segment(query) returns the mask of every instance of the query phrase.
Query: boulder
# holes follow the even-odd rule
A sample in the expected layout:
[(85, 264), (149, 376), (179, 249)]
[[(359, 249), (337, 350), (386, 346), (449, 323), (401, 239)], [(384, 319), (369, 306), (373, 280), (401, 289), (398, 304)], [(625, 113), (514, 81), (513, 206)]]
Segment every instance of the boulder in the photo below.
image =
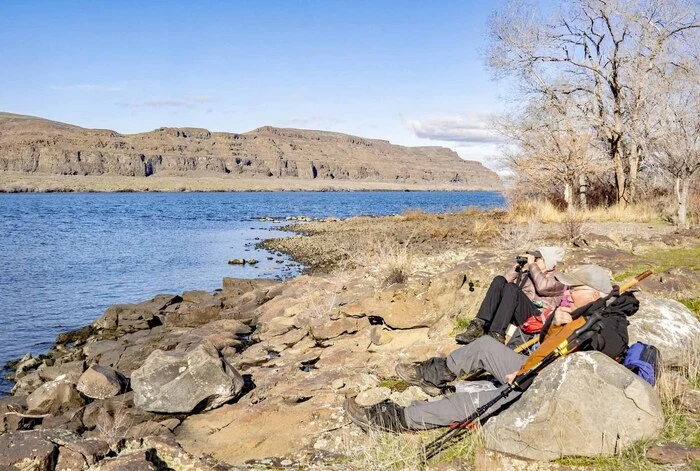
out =
[(119, 395), (124, 390), (126, 382), (123, 376), (114, 369), (98, 365), (93, 365), (81, 375), (77, 383), (77, 389), (86, 396), (93, 399), (102, 399)]
[(551, 460), (568, 455), (588, 456), (613, 455), (639, 440), (656, 438), (662, 430), (664, 417), (660, 399), (651, 386), (636, 375), (600, 352), (582, 352), (572, 354), (547, 367), (534, 381), (530, 388), (512, 405), (499, 415), (489, 420), (484, 428), (487, 447), (493, 450), (535, 460)]
[(131, 382), (134, 393), (134, 400), (136, 405), (148, 411), (168, 413), (189, 413), (196, 410), (201, 411), (213, 409), (235, 398), (242, 390), (244, 382), (240, 374), (221, 358), (214, 347), (204, 344), (188, 352), (168, 351), (155, 350), (141, 367), (132, 373)]
[(52, 381), (57, 379), (60, 377), (71, 382), (77, 383), (77, 382), (85, 369), (85, 362), (81, 360), (64, 363), (60, 365), (56, 366), (40, 368), (37, 370), (40, 376), (43, 381)]
[(53, 470), (57, 462), (58, 443), (69, 443), (81, 440), (78, 436), (65, 430), (44, 430), (40, 431), (17, 431), (0, 435), (0, 469), (45, 470)]
[(674, 300), (660, 298), (641, 292), (636, 295), (640, 302), (640, 307), (638, 312), (630, 318), (629, 334), (630, 338), (630, 344), (639, 341), (654, 345), (660, 350), (664, 364), (674, 366), (687, 363), (693, 351), (693, 344), (698, 342), (700, 338), (700, 322), (686, 306)]
[[(161, 323), (154, 319), (154, 315), (172, 305), (182, 301), (182, 297), (177, 295), (161, 294), (154, 297), (153, 299), (136, 304), (119, 304), (111, 306), (105, 311), (101, 317), (91, 325), (96, 329), (105, 330), (114, 330), (121, 324), (128, 332), (141, 329), (150, 324), (156, 325)], [(128, 324), (135, 328), (131, 330), (126, 329)]]
[(27, 397), (27, 405), (28, 413), (37, 415), (46, 414), (55, 415), (84, 406), (84, 402), (80, 394), (77, 390), (74, 383), (58, 379), (43, 384)]
[(282, 284), (281, 282), (276, 280), (262, 279), (249, 279), (225, 277), (223, 280), (223, 290), (222, 294), (226, 296), (239, 296), (250, 291), (261, 288), (269, 287)]
[(700, 461), (700, 447), (695, 447), (674, 443), (668, 443), (664, 444), (651, 446), (647, 451), (646, 456), (650, 460), (663, 465), (681, 466), (687, 462), (696, 462)]
[(214, 300), (214, 296), (208, 292), (203, 290), (192, 290), (183, 292), (182, 297), (183, 302), (188, 303), (194, 303), (198, 304), (203, 303), (208, 303)]
[(212, 299), (210, 301), (198, 304), (181, 304), (178, 310), (168, 313), (165, 319), (165, 324), (167, 328), (182, 327), (197, 327), (219, 319), (222, 311), (222, 299)]
[(134, 451), (128, 450), (123, 452), (118, 456), (114, 458), (109, 458), (102, 461), (99, 467), (100, 471), (155, 471), (158, 469), (154, 463), (158, 458), (154, 449), (143, 449)]
[(90, 430), (96, 429), (102, 435), (109, 435), (111, 431), (116, 435), (121, 436), (130, 427), (149, 420), (155, 420), (156, 415), (134, 406), (133, 399), (133, 392), (129, 392), (118, 396), (101, 400), (96, 400), (87, 405), (83, 411), (82, 420), (84, 427)]

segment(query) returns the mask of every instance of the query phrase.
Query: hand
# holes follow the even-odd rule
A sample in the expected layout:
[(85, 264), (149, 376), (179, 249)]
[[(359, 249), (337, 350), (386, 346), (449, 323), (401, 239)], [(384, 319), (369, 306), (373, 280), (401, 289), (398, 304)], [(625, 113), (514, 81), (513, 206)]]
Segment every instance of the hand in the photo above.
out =
[(553, 324), (557, 326), (567, 324), (573, 321), (571, 314), (572, 310), (570, 306), (560, 306), (555, 310), (554, 315)]
[(536, 258), (534, 255), (528, 254), (527, 255), (527, 261), (528, 265), (535, 263)]
[(512, 384), (512, 383), (516, 377), (518, 372), (516, 371), (512, 373), (507, 375), (506, 374), (506, 379), (507, 383)]

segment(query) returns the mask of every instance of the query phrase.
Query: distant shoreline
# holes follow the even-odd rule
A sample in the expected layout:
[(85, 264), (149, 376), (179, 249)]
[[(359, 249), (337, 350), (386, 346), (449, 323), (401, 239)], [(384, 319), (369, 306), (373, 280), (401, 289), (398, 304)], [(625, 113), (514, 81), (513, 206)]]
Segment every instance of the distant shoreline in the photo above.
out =
[(405, 191), (428, 192), (445, 191), (456, 192), (487, 191), (503, 192), (503, 190), (461, 184), (439, 183), (435, 184), (415, 183), (399, 183), (368, 181), (291, 179), (292, 178), (244, 178), (194, 175), (190, 176), (152, 176), (148, 177), (64, 175), (9, 172), (0, 172), (0, 193), (104, 192), (283, 192), (296, 192), (300, 191), (323, 192), (341, 191), (345, 192), (362, 191)]

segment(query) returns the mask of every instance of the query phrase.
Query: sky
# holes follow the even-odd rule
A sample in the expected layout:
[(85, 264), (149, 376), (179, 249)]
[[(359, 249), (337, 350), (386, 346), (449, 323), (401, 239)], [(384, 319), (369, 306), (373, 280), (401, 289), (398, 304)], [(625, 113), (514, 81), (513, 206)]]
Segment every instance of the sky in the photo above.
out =
[(478, 160), (493, 169), (503, 140), (488, 129), (488, 115), (505, 110), (508, 84), (493, 81), (484, 61), (488, 17), (503, 1), (391, 1), (289, 0), (209, 1), (1, 0), (0, 11), (0, 111), (37, 116), (89, 128), (107, 128), (122, 133), (146, 132), (162, 126), (188, 126), (228, 132), (246, 132), (265, 125), (335, 131), (409, 146), (438, 145), (449, 147), (465, 159)]

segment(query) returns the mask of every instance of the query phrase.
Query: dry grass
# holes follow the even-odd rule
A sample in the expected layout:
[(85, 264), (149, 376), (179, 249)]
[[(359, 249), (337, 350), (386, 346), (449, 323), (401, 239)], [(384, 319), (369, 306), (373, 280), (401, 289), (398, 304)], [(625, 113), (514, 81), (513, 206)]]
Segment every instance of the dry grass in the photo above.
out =
[(362, 246), (357, 246), (351, 253), (349, 262), (354, 266), (364, 268), (370, 276), (387, 285), (398, 283), (406, 283), (413, 272), (414, 262), (414, 255), (411, 243), (413, 235), (402, 241), (398, 241), (387, 236), (372, 239), (366, 243), (362, 240)]
[(113, 414), (109, 413), (106, 409), (102, 409), (98, 414), (97, 418), (96, 429), (101, 436), (106, 441), (111, 444), (116, 442), (125, 436), (127, 430), (133, 425), (133, 419), (129, 413), (129, 409), (125, 404), (121, 404), (115, 409)]
[[(661, 215), (654, 207), (652, 202), (643, 202), (625, 208), (621, 206), (603, 207), (576, 210), (576, 216), (582, 222), (638, 222), (647, 223), (660, 219)], [(545, 200), (524, 200), (513, 203), (508, 210), (508, 218), (511, 223), (522, 224), (535, 219), (545, 223), (565, 223), (569, 217), (569, 212), (558, 208), (550, 202)]]
[(463, 436), (459, 441), (444, 449), (442, 453), (432, 459), (427, 465), (422, 464), (425, 456), (425, 446), (443, 433), (446, 429), (439, 429), (415, 433), (394, 434), (374, 431), (369, 432), (369, 445), (361, 448), (354, 447), (348, 449), (346, 455), (351, 457), (346, 464), (348, 470), (364, 471), (369, 470), (407, 470), (412, 471), (436, 469), (443, 462), (451, 462), (457, 459), (463, 463), (468, 462), (473, 462), (475, 454), (484, 444), (483, 432), (479, 429)]

